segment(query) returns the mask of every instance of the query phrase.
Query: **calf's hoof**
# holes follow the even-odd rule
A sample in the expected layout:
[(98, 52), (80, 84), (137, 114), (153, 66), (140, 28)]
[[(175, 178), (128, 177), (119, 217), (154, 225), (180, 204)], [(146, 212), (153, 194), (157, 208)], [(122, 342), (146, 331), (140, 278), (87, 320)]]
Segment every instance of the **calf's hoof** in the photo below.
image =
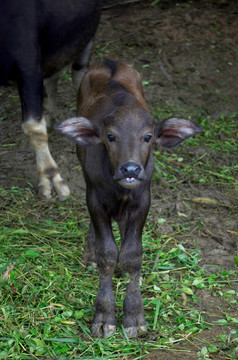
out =
[(116, 325), (105, 324), (102, 322), (100, 322), (92, 325), (91, 332), (93, 336), (98, 338), (98, 337), (102, 338), (101, 337), (105, 338), (115, 333), (116, 331)]
[(143, 332), (143, 333), (147, 332), (147, 328), (146, 325), (141, 325), (143, 326), (135, 326), (124, 328), (126, 333), (129, 339), (130, 338), (135, 338), (139, 335), (138, 334)]
[(92, 261), (90, 262), (91, 261), (87, 262), (87, 267), (93, 269), (97, 269), (97, 263)]

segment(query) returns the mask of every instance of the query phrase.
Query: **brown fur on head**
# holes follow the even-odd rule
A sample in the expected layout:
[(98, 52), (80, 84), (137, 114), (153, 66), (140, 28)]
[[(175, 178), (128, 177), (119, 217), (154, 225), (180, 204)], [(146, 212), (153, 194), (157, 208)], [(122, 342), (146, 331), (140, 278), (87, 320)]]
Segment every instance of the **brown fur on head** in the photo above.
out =
[(90, 110), (95, 104), (98, 100), (108, 96), (112, 96), (114, 91), (110, 89), (109, 92), (109, 85), (112, 80), (121, 85), (125, 89), (127, 93), (131, 94), (137, 102), (138, 106), (144, 110), (148, 112), (148, 108), (144, 98), (142, 84), (140, 74), (134, 69), (126, 64), (122, 63), (117, 63), (116, 71), (113, 74), (110, 67), (104, 63), (93, 66), (85, 75), (82, 82), (78, 93), (77, 102), (77, 116), (86, 116), (90, 118)]

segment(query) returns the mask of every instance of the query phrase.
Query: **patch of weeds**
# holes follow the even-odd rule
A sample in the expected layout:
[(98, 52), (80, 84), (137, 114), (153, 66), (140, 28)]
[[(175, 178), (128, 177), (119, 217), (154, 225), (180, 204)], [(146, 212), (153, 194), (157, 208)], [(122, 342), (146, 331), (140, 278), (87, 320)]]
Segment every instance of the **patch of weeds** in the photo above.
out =
[(212, 347), (212, 346), (208, 348), (206, 347), (202, 347), (201, 351), (197, 352), (198, 358), (197, 360), (212, 360), (209, 356), (210, 351), (212, 353), (217, 352), (217, 348), (216, 346)]
[(100, 45), (96, 44), (95, 47), (95, 51), (100, 60), (100, 61), (104, 61), (105, 60), (105, 56), (108, 55), (109, 57), (109, 55), (112, 51), (110, 44), (111, 43), (105, 42)]
[[(168, 186), (175, 187), (179, 182), (188, 181), (203, 184), (217, 184), (238, 190), (238, 177), (237, 179), (238, 167), (236, 159), (238, 151), (238, 135), (237, 114), (233, 113), (230, 117), (222, 116), (218, 120), (210, 119), (209, 117), (203, 118), (198, 117), (197, 121), (203, 128), (203, 132), (196, 136), (187, 140), (185, 144), (176, 149), (171, 152), (167, 152), (155, 150), (155, 168), (154, 179), (161, 179), (165, 181)], [(165, 108), (161, 107), (155, 115), (156, 118), (163, 116), (163, 118), (173, 116), (173, 113), (181, 113), (181, 109), (173, 106)]]
[(201, 134), (201, 140), (195, 137), (193, 144), (196, 145), (198, 144), (201, 145), (201, 143), (207, 146), (216, 151), (224, 153), (229, 155), (233, 153), (237, 155), (237, 150), (238, 146), (237, 142), (238, 136), (238, 129), (237, 116), (238, 116), (236, 112), (235, 112), (228, 116), (222, 115), (217, 119), (212, 119), (208, 116), (203, 118), (198, 117), (198, 121), (203, 128), (203, 132)]
[(231, 188), (238, 189), (238, 181), (237, 177), (238, 165), (234, 163), (230, 167), (221, 162), (217, 162), (215, 156), (211, 157), (209, 152), (205, 152), (200, 156), (189, 155), (184, 149), (177, 149), (176, 152), (168, 153), (158, 150), (154, 152), (155, 164), (155, 172), (153, 176), (153, 180), (162, 180), (168, 185), (175, 188), (180, 182), (189, 181), (202, 184), (219, 184)]
[(209, 342), (208, 341), (204, 341), (204, 346), (197, 353), (198, 359), (196, 360), (201, 360), (205, 359), (210, 360), (215, 359), (213, 358), (218, 359), (218, 357), (230, 359), (236, 359), (237, 357), (238, 334), (238, 330), (231, 330), (225, 334), (217, 335), (215, 344), (209, 344)]
[(189, 118), (189, 110), (191, 109), (185, 109), (179, 104), (173, 104), (160, 102), (151, 112), (155, 120), (159, 122), (160, 121), (167, 118), (175, 116), (175, 114), (181, 114), (180, 118), (181, 117)]
[(238, 330), (236, 329), (234, 329), (230, 331), (229, 330), (228, 334), (224, 334), (220, 335), (217, 336), (217, 340), (219, 341), (219, 345), (222, 350), (222, 351), (226, 352), (231, 350), (231, 356), (235, 358), (237, 354), (238, 346)]
[(188, 107), (184, 108), (179, 104), (168, 104), (160, 103), (152, 112), (153, 117), (157, 120), (160, 121), (167, 118), (175, 116), (191, 119), (191, 114), (193, 119), (203, 127), (203, 131), (199, 135), (189, 139), (185, 141), (192, 146), (207, 146), (211, 149), (230, 155), (231, 154), (237, 154), (238, 144), (237, 145), (238, 133), (238, 114), (235, 112), (229, 115), (221, 115), (220, 118), (214, 119), (209, 116), (201, 110), (195, 112), (193, 108)]
[[(178, 240), (176, 231), (169, 235), (162, 235), (156, 224), (148, 218), (143, 237), (144, 256), (143, 263), (143, 279), (141, 287), (148, 325), (149, 335), (142, 336), (137, 339), (128, 339), (122, 327), (122, 310), (128, 278), (113, 278), (114, 292), (116, 297), (117, 319), (117, 333), (107, 339), (95, 339), (91, 337), (90, 328), (94, 313), (94, 306), (98, 285), (98, 276), (95, 270), (86, 269), (82, 261), (83, 245), (88, 226), (88, 216), (84, 205), (78, 206), (79, 199), (73, 198), (64, 203), (48, 203), (38, 200), (30, 189), (15, 188), (9, 189), (0, 189), (1, 205), (5, 215), (0, 216), (0, 327), (0, 358), (15, 359), (48, 357), (59, 359), (80, 358), (95, 359), (101, 357), (105, 359), (141, 359), (152, 350), (164, 349), (173, 350), (175, 345), (181, 342), (190, 341), (204, 331), (215, 326), (230, 328), (235, 324), (235, 317), (227, 313), (225, 317), (220, 316), (220, 323), (211, 322), (199, 307), (199, 291), (210, 291), (211, 296), (217, 297), (234, 307), (237, 299), (234, 287), (234, 273), (222, 272), (215, 274), (208, 273), (199, 266), (200, 258), (198, 250), (190, 250)], [(225, 344), (230, 348), (226, 351), (231, 352), (236, 342), (221, 338), (218, 353)], [(205, 356), (211, 352), (212, 343), (203, 345), (209, 351), (201, 350), (201, 355)], [(119, 240), (119, 231), (115, 225), (114, 229), (115, 237)], [(186, 231), (186, 226), (180, 232)]]
[(67, 71), (63, 71), (61, 75), (62, 79), (67, 80), (69, 82), (71, 82), (72, 78), (71, 80), (71, 74), (70, 70), (65, 70)]
[[(160, 239), (154, 239), (153, 244), (150, 240), (148, 245), (144, 235), (145, 256), (148, 256), (148, 248), (153, 254), (153, 259), (146, 259), (145, 263), (148, 270), (148, 263), (152, 262), (149, 267), (152, 271), (148, 272), (145, 281), (146, 301), (145, 299), (146, 308), (150, 313), (150, 315), (153, 319), (153, 330), (158, 330), (163, 342), (170, 337), (174, 341), (181, 337), (181, 333), (186, 334), (196, 333), (207, 328), (203, 317), (198, 311), (194, 310), (194, 304), (198, 301), (194, 291), (197, 286), (203, 283), (203, 278), (199, 264), (199, 256), (198, 251), (188, 252), (182, 244), (174, 244), (175, 239), (164, 236)], [(159, 249), (155, 258), (154, 257), (155, 249)], [(143, 272), (146, 273), (146, 267)]]

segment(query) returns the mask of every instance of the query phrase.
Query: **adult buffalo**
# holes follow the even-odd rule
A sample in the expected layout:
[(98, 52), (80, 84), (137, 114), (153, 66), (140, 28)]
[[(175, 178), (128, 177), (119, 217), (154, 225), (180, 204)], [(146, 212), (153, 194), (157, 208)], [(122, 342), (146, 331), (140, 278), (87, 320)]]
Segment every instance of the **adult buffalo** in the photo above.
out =
[(51, 197), (52, 186), (62, 200), (69, 195), (69, 188), (61, 177), (57, 166), (49, 151), (46, 124), (43, 114), (43, 79), (45, 79), (46, 93), (49, 98), (49, 105), (54, 105), (53, 92), (56, 88), (57, 75), (67, 65), (72, 63), (74, 84), (77, 88), (88, 64), (92, 40), (99, 22), (101, 10), (101, 0), (1, 0), (0, 9), (0, 84), (5, 85), (16, 83), (20, 94), (24, 132), (28, 137), (36, 153), (36, 159), (39, 176), (39, 191), (46, 199)]

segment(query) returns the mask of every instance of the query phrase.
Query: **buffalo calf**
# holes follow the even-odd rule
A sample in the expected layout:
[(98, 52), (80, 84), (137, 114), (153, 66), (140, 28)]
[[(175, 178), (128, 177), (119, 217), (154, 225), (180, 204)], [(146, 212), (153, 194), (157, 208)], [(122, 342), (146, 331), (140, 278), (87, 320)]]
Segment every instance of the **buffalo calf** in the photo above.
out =
[[(154, 168), (153, 155), (153, 144), (159, 144), (168, 148), (174, 147), (186, 139), (198, 133), (202, 130), (200, 126), (191, 121), (179, 118), (170, 118), (157, 125), (149, 113), (143, 94), (141, 79), (139, 73), (129, 66), (125, 64), (108, 60), (102, 64), (94, 66), (84, 75), (78, 94), (78, 104), (77, 117), (69, 119), (57, 125), (57, 130), (69, 137), (77, 144), (77, 153), (82, 166), (87, 188), (86, 193), (87, 204), (91, 219), (90, 227), (86, 241), (84, 256), (86, 261), (97, 264), (99, 275), (99, 288), (96, 300), (92, 332), (94, 336), (107, 336), (115, 332), (116, 328), (115, 307), (115, 300), (112, 289), (112, 277), (118, 261), (123, 273), (129, 274), (130, 282), (128, 283), (123, 308), (124, 316), (123, 325), (129, 337), (136, 337), (139, 330), (146, 331), (146, 324), (143, 311), (143, 305), (139, 285), (139, 281), (141, 274), (142, 250), (142, 232), (150, 205), (150, 184)], [(116, 220), (119, 226), (121, 237), (121, 248), (119, 252), (112, 233), (112, 219)]]

